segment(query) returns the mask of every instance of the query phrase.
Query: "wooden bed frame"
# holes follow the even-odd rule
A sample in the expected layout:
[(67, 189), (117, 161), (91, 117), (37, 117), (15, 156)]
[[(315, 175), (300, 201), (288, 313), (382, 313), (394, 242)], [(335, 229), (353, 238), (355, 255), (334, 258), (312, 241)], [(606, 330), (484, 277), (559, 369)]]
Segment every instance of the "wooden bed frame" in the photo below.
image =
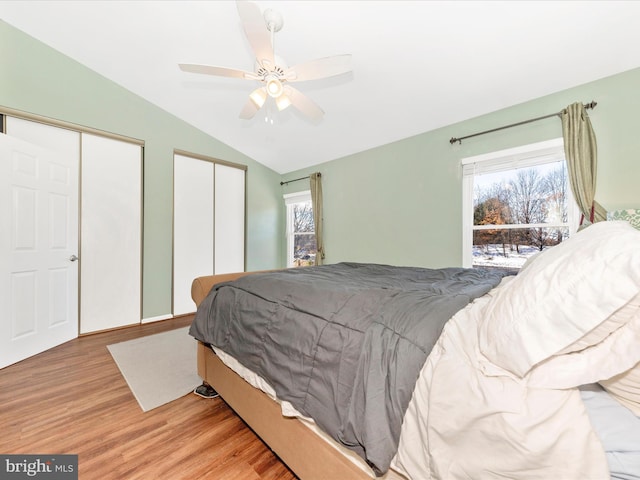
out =
[[(199, 342), (197, 354), (198, 372), (199, 376), (216, 390), (223, 399), (301, 480), (351, 479), (356, 480), (363, 480), (372, 478), (299, 420), (282, 415), (280, 405), (260, 390), (253, 387), (224, 364), (207, 345)], [(197, 278), (193, 281), (191, 292), (193, 299), (198, 306), (214, 285), (222, 282), (231, 281), (248, 274), (257, 272), (244, 272), (240, 273), (215, 275)]]

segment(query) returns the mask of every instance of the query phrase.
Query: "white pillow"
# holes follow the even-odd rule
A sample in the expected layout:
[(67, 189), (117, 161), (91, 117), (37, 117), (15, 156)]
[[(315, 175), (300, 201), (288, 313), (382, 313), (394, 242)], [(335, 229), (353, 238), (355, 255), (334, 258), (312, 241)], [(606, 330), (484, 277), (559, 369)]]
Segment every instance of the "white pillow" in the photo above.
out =
[(479, 344), (482, 354), (493, 363), (521, 378), (535, 365), (567, 348), (596, 328), (640, 292), (640, 232), (623, 221), (597, 223), (577, 233), (567, 240), (545, 252), (492, 297), (486, 308), (486, 313), (479, 327)]
[(640, 292), (628, 302), (592, 330), (588, 332), (582, 337), (574, 342), (570, 345), (559, 352), (558, 355), (576, 352), (580, 351), (594, 345), (598, 344), (618, 329), (629, 322), (632, 318), (640, 312)]
[(553, 355), (534, 366), (525, 377), (527, 386), (531, 388), (560, 389), (567, 389), (577, 387), (581, 385), (599, 382), (611, 378), (629, 370), (640, 362), (640, 309), (636, 309), (635, 314), (631, 315), (629, 321), (598, 343), (579, 351), (567, 354)]
[(636, 415), (640, 417), (640, 363), (639, 363), (629, 370), (611, 378), (606, 380), (600, 381), (600, 384), (606, 389), (608, 393), (632, 411)]
[(539, 258), (546, 251), (548, 251), (548, 249), (543, 251), (539, 251), (528, 257), (524, 263), (520, 268), (519, 272), (521, 272), (528, 268), (531, 264)]

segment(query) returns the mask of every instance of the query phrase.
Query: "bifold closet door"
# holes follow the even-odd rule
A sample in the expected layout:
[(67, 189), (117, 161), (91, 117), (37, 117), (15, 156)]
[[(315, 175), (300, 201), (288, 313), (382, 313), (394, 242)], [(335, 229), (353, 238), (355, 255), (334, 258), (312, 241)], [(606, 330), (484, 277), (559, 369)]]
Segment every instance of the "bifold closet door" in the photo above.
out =
[(142, 147), (135, 144), (94, 135), (82, 133), (81, 195), (80, 316), (80, 333), (86, 333), (110, 329), (141, 322), (142, 223)]
[(191, 284), (195, 277), (214, 274), (214, 166), (212, 162), (174, 154), (174, 229), (173, 262), (173, 315), (179, 315), (194, 312), (196, 308), (191, 296)]
[(245, 268), (245, 170), (220, 164), (215, 164), (215, 255), (214, 270), (216, 274), (242, 272)]

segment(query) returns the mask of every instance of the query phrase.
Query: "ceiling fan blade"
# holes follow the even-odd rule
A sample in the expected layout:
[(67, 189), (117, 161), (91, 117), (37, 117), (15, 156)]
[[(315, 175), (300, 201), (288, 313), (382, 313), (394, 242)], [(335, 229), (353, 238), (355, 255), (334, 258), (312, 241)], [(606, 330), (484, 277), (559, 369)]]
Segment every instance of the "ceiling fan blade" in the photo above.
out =
[(284, 94), (288, 97), (291, 102), (291, 105), (312, 120), (316, 121), (320, 120), (324, 116), (324, 112), (316, 103), (296, 89), (290, 86), (286, 86)]
[(352, 55), (347, 54), (322, 58), (301, 64), (290, 67), (285, 73), (285, 76), (288, 81), (304, 81), (325, 78), (351, 72), (351, 59)]
[(179, 64), (180, 69), (186, 72), (226, 77), (248, 79), (260, 79), (255, 73), (231, 68), (196, 64)]
[(275, 65), (273, 48), (271, 41), (271, 36), (259, 7), (255, 3), (243, 0), (237, 0), (236, 2), (239, 15), (241, 19), (246, 36), (259, 64), (267, 69), (271, 69)]

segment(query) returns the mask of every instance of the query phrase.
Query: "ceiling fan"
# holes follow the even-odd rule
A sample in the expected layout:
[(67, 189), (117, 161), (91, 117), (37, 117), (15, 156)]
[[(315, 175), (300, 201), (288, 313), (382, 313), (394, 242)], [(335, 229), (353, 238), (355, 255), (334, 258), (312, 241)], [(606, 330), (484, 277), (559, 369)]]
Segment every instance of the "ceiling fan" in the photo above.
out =
[(257, 4), (243, 0), (236, 0), (237, 8), (243, 25), (244, 31), (256, 58), (255, 71), (251, 72), (232, 68), (195, 64), (179, 64), (180, 69), (187, 72), (260, 81), (261, 85), (251, 93), (239, 116), (243, 119), (251, 119), (271, 96), (279, 111), (292, 106), (314, 121), (320, 120), (325, 112), (308, 97), (290, 85), (291, 83), (326, 78), (350, 72), (351, 54), (326, 57), (289, 67), (274, 53), (274, 36), (283, 26), (283, 16), (269, 8), (262, 14)]

